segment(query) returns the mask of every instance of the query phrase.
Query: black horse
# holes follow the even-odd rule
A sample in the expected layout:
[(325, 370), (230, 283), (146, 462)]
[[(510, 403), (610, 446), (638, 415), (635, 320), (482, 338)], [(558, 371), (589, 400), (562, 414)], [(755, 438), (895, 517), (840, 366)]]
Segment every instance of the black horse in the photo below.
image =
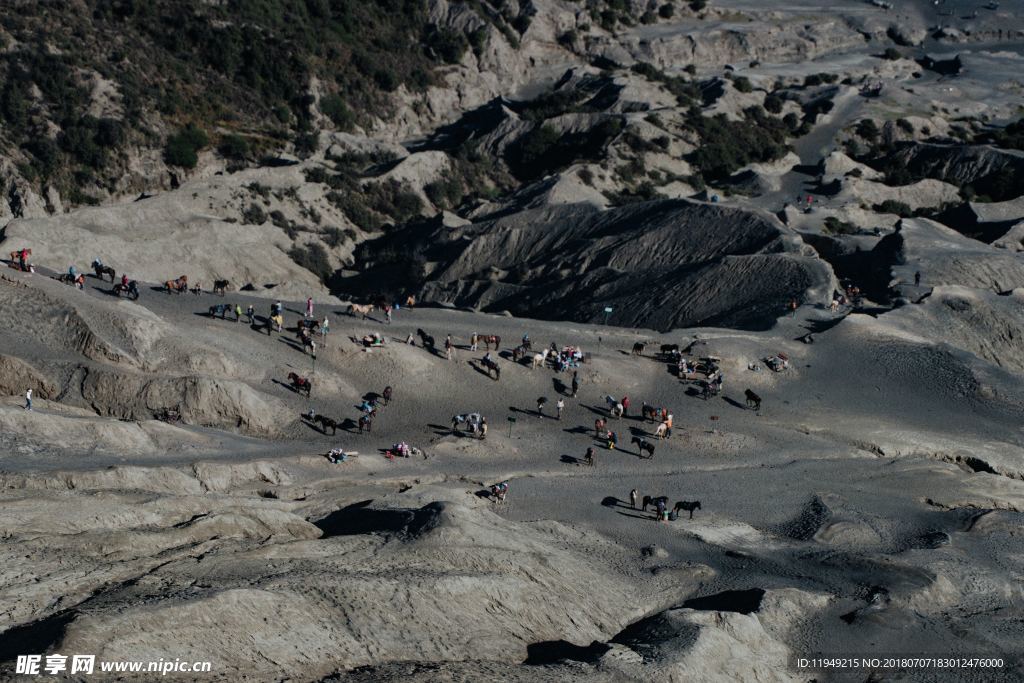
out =
[(417, 334), (420, 338), (423, 346), (431, 351), (434, 351), (436, 347), (434, 337), (428, 334), (422, 329), (417, 329)]
[(215, 280), (214, 283), (213, 290), (212, 290), (214, 294), (219, 294), (220, 296), (224, 296), (226, 291), (230, 284), (228, 280)]
[(92, 266), (94, 270), (96, 277), (102, 280), (105, 275), (109, 275), (112, 284), (117, 276), (113, 267), (103, 265), (97, 261), (93, 261)]
[(314, 423), (319, 425), (322, 433), (326, 434), (326, 429), (330, 427), (332, 436), (336, 434), (336, 430), (338, 426), (338, 422), (331, 418), (321, 415), (316, 415), (313, 419)]
[(746, 404), (748, 408), (753, 408), (756, 410), (760, 410), (762, 400), (760, 396), (759, 396), (750, 389), (746, 389), (745, 392)]
[(133, 300), (138, 300), (139, 296), (139, 291), (137, 281), (131, 279), (126, 286), (119, 283), (115, 284), (113, 288), (113, 293), (119, 297), (123, 294), (125, 294)]
[(647, 457), (652, 459), (655, 451), (655, 446), (642, 437), (633, 437), (630, 442), (636, 446), (642, 455), (645, 451), (648, 453)]
[(486, 357), (481, 360), (481, 363), (488, 372), (488, 376), (493, 370), (495, 382), (500, 380), (500, 368), (495, 360)]
[(681, 501), (676, 503), (674, 509), (677, 514), (680, 510), (689, 511), (689, 518), (692, 519), (694, 511), (702, 507), (700, 501)]

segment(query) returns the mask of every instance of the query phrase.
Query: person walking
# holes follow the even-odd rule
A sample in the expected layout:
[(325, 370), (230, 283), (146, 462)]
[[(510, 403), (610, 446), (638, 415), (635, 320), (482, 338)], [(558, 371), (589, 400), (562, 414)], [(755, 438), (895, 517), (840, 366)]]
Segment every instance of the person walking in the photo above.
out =
[(471, 335), (470, 342), (470, 350), (475, 353), (478, 349), (478, 345), (479, 335), (475, 332)]
[(588, 447), (584, 459), (588, 466), (593, 466), (596, 453), (595, 449), (592, 447)]
[(386, 324), (391, 324), (392, 320), (392, 308), (390, 305), (385, 307)]
[(920, 286), (921, 279), (921, 275), (920, 271), (916, 271), (914, 277), (915, 286)]
[(308, 297), (306, 303), (306, 309), (305, 318), (313, 318), (313, 302), (312, 297)]
[(537, 399), (537, 409), (538, 417), (543, 417), (543, 411), (545, 406), (547, 402), (547, 398), (542, 396)]
[(326, 348), (326, 338), (329, 332), (329, 320), (326, 314), (321, 326), (322, 347)]
[(562, 414), (565, 404), (563, 399), (559, 398), (556, 404), (557, 415), (557, 419), (561, 421)]
[(246, 310), (246, 314), (248, 319), (248, 324), (251, 326), (255, 323), (255, 310), (252, 304), (249, 304)]
[(235, 318), (235, 323), (239, 322), (241, 318), (243, 313), (240, 304), (236, 304), (234, 308)]
[(30, 387), (26, 392), (25, 396), (26, 402), (25, 409), (32, 412), (32, 390)]
[(630, 402), (628, 396), (624, 396), (620, 402), (623, 408), (623, 416), (628, 417)]
[(450, 334), (446, 336), (445, 345), (446, 358), (450, 361), (454, 358), (454, 345), (451, 338)]
[(571, 395), (573, 398), (577, 397), (579, 386), (578, 372), (574, 370), (571, 385)]
[(638, 497), (638, 492), (635, 488), (630, 491), (630, 499), (631, 507), (635, 510)]

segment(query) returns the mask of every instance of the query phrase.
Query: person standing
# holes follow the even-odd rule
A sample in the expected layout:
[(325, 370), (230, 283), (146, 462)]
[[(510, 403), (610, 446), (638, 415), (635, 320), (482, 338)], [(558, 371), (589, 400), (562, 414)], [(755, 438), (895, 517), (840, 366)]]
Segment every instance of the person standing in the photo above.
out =
[(25, 410), (32, 411), (32, 390), (30, 387), (26, 392), (25, 396), (26, 400)]
[(610, 450), (614, 450), (616, 446), (617, 440), (617, 434), (612, 431), (607, 431), (607, 448)]
[(471, 335), (470, 342), (470, 350), (475, 353), (478, 349), (478, 345), (479, 335), (475, 332)]
[(391, 324), (392, 320), (392, 308), (390, 305), (385, 307), (386, 324)]
[(537, 403), (537, 409), (538, 417), (543, 417), (543, 413), (544, 407), (547, 402), (547, 398), (542, 396), (538, 398)]
[(329, 321), (328, 316), (325, 315), (325, 317), (321, 325), (321, 330), (322, 344), (325, 349), (326, 347), (326, 338), (329, 332)]
[(240, 304), (236, 304), (234, 308), (235, 318), (235, 323), (239, 322), (242, 316), (242, 309)]
[(628, 396), (624, 396), (620, 402), (623, 408), (623, 416), (628, 417), (630, 402)]
[(557, 419), (561, 421), (562, 414), (565, 404), (563, 399), (560, 397), (556, 404), (557, 415)]
[(313, 318), (313, 302), (312, 297), (308, 297), (306, 304), (306, 309), (305, 318)]
[(584, 460), (589, 466), (593, 466), (596, 453), (595, 449), (592, 447), (588, 447), (585, 455)]
[(446, 336), (445, 345), (445, 351), (447, 360), (452, 360), (454, 355), (454, 346), (450, 334)]
[(921, 279), (921, 275), (920, 271), (916, 271), (915, 274), (914, 278), (915, 282), (915, 286), (920, 286)]
[(252, 304), (249, 304), (246, 310), (246, 314), (248, 319), (248, 324), (251, 326), (255, 323), (255, 310)]
[(635, 510), (636, 506), (638, 496), (638, 492), (635, 488), (630, 491), (630, 499), (631, 507)]
[(574, 370), (572, 380), (572, 391), (571, 395), (574, 399), (577, 395), (579, 387), (579, 382), (578, 375), (577, 371)]

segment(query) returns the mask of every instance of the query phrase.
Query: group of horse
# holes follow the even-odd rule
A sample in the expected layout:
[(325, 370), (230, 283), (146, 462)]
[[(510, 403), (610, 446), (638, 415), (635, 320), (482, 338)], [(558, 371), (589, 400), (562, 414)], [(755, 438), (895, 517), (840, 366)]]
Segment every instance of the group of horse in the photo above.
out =
[[(356, 422), (359, 434), (372, 432), (373, 420), (376, 418), (380, 399), (385, 406), (389, 405), (393, 397), (393, 388), (388, 384), (380, 395), (370, 394), (363, 402), (360, 407), (362, 413)], [(339, 420), (310, 411), (306, 417), (312, 423), (318, 426), (321, 432), (326, 435), (327, 429), (331, 429), (331, 435), (335, 435), (337, 428), (351, 422), (347, 419)], [(311, 394), (312, 379), (302, 377), (293, 372), (288, 375), (290, 386), (297, 392), (305, 392), (308, 398)]]
[[(659, 518), (663, 518), (665, 512), (667, 512), (668, 496), (659, 496), (655, 497), (644, 495), (642, 502), (642, 511), (645, 512), (649, 506), (655, 507)], [(692, 519), (694, 511), (702, 508), (701, 501), (678, 501), (672, 510), (677, 516), (680, 511), (689, 511), (689, 519)]]

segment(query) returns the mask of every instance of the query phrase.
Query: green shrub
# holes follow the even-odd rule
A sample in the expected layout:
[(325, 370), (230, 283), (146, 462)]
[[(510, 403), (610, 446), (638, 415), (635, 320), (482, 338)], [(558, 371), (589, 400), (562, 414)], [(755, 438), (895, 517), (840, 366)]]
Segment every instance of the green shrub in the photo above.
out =
[(878, 138), (880, 132), (876, 123), (871, 119), (863, 119), (856, 125), (856, 133), (858, 135), (866, 140), (873, 142)]
[(252, 202), (248, 208), (244, 210), (242, 214), (243, 224), (250, 225), (261, 225), (267, 221), (268, 217), (265, 211), (258, 205)]
[(432, 27), (425, 37), (424, 42), (428, 50), (432, 50), (444, 63), (453, 64), (459, 63), (469, 46), (469, 42), (464, 34), (447, 28)]
[(664, 4), (659, 7), (658, 12), (659, 16), (665, 19), (669, 19), (673, 17), (675, 13), (675, 7), (671, 4)]
[(301, 132), (295, 137), (294, 144), (295, 154), (301, 158), (306, 158), (317, 152), (319, 148), (319, 136), (314, 130), (307, 132)]
[(723, 180), (742, 167), (751, 163), (772, 161), (785, 155), (789, 148), (786, 141), (790, 131), (785, 122), (769, 116), (761, 108), (752, 107), (745, 110), (743, 121), (730, 121), (723, 113), (710, 118), (702, 116), (699, 109), (692, 110), (688, 117), (688, 124), (701, 137), (701, 143), (696, 151), (690, 155), (691, 162), (697, 166), (705, 179)]
[(909, 217), (913, 215), (913, 211), (906, 203), (890, 199), (874, 205), (873, 210), (880, 213), (886, 213), (899, 215), (901, 217)]
[(320, 110), (337, 126), (339, 130), (347, 131), (352, 129), (355, 123), (355, 116), (338, 94), (329, 94), (320, 99)]
[(752, 93), (753, 87), (749, 79), (744, 76), (738, 76), (732, 79), (733, 84), (737, 91), (744, 93)]
[(237, 134), (227, 134), (222, 137), (218, 149), (222, 156), (231, 159), (241, 160), (247, 158), (249, 153), (249, 145), (245, 138)]
[(883, 59), (895, 61), (903, 58), (903, 54), (895, 48), (889, 46), (882, 54)]
[(826, 84), (835, 84), (838, 80), (838, 76), (839, 75), (821, 72), (823, 73), (812, 74), (805, 77), (804, 85), (810, 87)]
[(168, 164), (184, 168), (194, 168), (198, 160), (198, 151), (205, 147), (209, 142), (207, 134), (202, 129), (190, 124), (168, 139), (165, 151), (165, 158)]
[(824, 224), (825, 232), (833, 234), (846, 235), (855, 234), (860, 231), (856, 226), (844, 221), (841, 221), (833, 216), (825, 217)]
[(706, 8), (707, 4), (706, 0), (691, 0), (689, 4), (690, 8), (694, 11), (700, 11)]
[(326, 282), (333, 274), (333, 270), (330, 265), (329, 257), (324, 247), (318, 241), (304, 246), (294, 245), (288, 252), (289, 257), (297, 264), (315, 274), (322, 282)]

